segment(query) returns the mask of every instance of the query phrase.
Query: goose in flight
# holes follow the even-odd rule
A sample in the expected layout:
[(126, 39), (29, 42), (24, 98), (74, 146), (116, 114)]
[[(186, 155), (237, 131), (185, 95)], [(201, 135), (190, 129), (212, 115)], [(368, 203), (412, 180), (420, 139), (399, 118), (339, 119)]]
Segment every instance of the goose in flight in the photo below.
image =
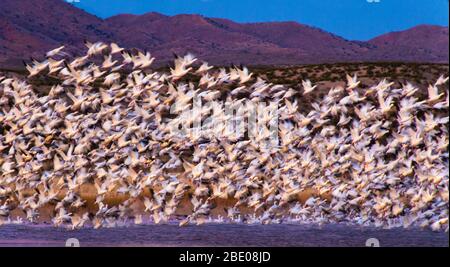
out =
[(302, 85), (304, 90), (303, 95), (309, 94), (310, 92), (314, 91), (314, 89), (318, 86), (316, 85), (312, 86), (312, 85), (311, 81), (307, 79), (308, 80), (302, 81)]
[(393, 96), (389, 96), (385, 99), (383, 96), (383, 95), (382, 91), (379, 91), (378, 94), (378, 100), (380, 108), (382, 113), (385, 114), (391, 111), (394, 105), (393, 100)]
[(92, 56), (97, 55), (101, 53), (106, 49), (109, 47), (105, 44), (101, 42), (91, 43), (87, 41), (85, 41), (85, 44), (88, 49), (87, 55), (90, 56)]
[(145, 52), (145, 54), (139, 51), (137, 57), (134, 57), (133, 60), (133, 64), (134, 64), (133, 68), (136, 69), (136, 68), (143, 69), (148, 68), (153, 62), (155, 58), (151, 56), (152, 55), (148, 52)]
[(111, 48), (110, 54), (113, 55), (118, 53), (122, 53), (123, 50), (124, 52), (124, 48), (119, 47), (119, 45), (115, 43), (111, 43), (110, 46), (110, 50)]
[(48, 63), (49, 73), (47, 74), (55, 74), (61, 70), (62, 70), (64, 64), (64, 59), (59, 60), (55, 60), (51, 58), (48, 58)]
[(414, 95), (418, 89), (419, 88), (414, 87), (411, 83), (407, 82), (403, 87), (402, 95), (406, 97), (410, 97)]
[(254, 73), (249, 73), (249, 71), (247, 67), (243, 67), (242, 69), (236, 68), (236, 70), (239, 76), (240, 84), (243, 84), (249, 81), (251, 78), (253, 74)]
[(439, 90), (437, 86), (435, 85), (429, 85), (428, 90), (428, 102), (432, 102), (431, 103), (435, 102), (441, 98), (444, 94), (445, 93), (440, 93), (439, 95)]
[(47, 58), (49, 58), (53, 57), (57, 55), (62, 55), (62, 50), (66, 47), (63, 45), (59, 47), (47, 52), (46, 55)]
[(29, 73), (28, 78), (32, 77), (37, 75), (43, 71), (48, 67), (49, 62), (46, 60), (42, 62), (40, 62), (32, 58), (32, 62), (31, 65), (29, 65), (24, 62), (24, 64)]
[(182, 77), (192, 70), (192, 67), (188, 67), (190, 64), (196, 60), (191, 54), (189, 54), (184, 57), (182, 57), (176, 56), (176, 58), (174, 62), (174, 68), (170, 68), (171, 74), (171, 78), (175, 80), (176, 80)]
[(448, 82), (447, 81), (449, 80), (449, 77), (444, 77), (442, 74), (438, 79), (435, 84), (435, 86), (439, 86), (444, 84)]
[(196, 71), (197, 74), (202, 74), (207, 72), (214, 67), (212, 66), (210, 66), (207, 62), (203, 62), (202, 64)]
[(352, 76), (351, 76), (347, 74), (346, 76), (347, 82), (347, 88), (348, 90), (352, 90), (356, 88), (360, 83), (360, 80), (359, 82), (356, 74), (355, 74)]
[(102, 64), (102, 68), (105, 69), (110, 69), (115, 65), (117, 65), (115, 64), (119, 62), (116, 60), (113, 61), (112, 58), (112, 54), (109, 55), (104, 57), (104, 60)]

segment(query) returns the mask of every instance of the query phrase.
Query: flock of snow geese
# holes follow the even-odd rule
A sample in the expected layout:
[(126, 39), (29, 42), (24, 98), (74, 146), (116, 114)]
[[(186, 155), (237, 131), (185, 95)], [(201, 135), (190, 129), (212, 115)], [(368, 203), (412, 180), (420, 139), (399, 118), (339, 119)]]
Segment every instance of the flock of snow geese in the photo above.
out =
[[(210, 223), (343, 223), (390, 228), (417, 226), (448, 232), (449, 175), (448, 132), (449, 93), (446, 79), (442, 75), (435, 84), (429, 85), (427, 97), (417, 93), (419, 89), (408, 83), (397, 89), (385, 80), (367, 89), (360, 89), (357, 77), (348, 76), (346, 85), (332, 88), (322, 97), (317, 97), (308, 112), (301, 112), (302, 98), (317, 89), (309, 80), (302, 82), (303, 90), (296, 90), (255, 77), (244, 67), (214, 68), (206, 63), (200, 64), (193, 55), (177, 56), (170, 71), (154, 71), (151, 67), (154, 59), (149, 52), (123, 49), (116, 44), (86, 42), (87, 52), (83, 57), (72, 57), (65, 53), (63, 46), (47, 53), (44, 61), (34, 60), (27, 65), (28, 80), (12, 75), (0, 76), (0, 223), (40, 222), (47, 216), (54, 225), (77, 229), (83, 227), (110, 227), (130, 224), (176, 222), (180, 225)], [(208, 138), (178, 137), (171, 133), (167, 125), (175, 118), (169, 114), (170, 106), (181, 99), (186, 104), (192, 99), (191, 89), (200, 92), (203, 101), (223, 100), (230, 101), (277, 102), (279, 107), (279, 145), (274, 147), (263, 146), (252, 140), (225, 136)], [(57, 82), (46, 91), (31, 85), (30, 80), (49, 76)], [(212, 112), (206, 109), (196, 115), (203, 119)]]

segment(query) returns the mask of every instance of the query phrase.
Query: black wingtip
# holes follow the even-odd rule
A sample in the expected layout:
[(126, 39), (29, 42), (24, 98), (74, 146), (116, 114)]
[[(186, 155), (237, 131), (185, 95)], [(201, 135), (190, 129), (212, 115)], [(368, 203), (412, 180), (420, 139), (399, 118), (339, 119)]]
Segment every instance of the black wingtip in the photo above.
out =
[(66, 61), (65, 59), (64, 62), (63, 62), (65, 66), (68, 70), (70, 70), (70, 66), (69, 65)]

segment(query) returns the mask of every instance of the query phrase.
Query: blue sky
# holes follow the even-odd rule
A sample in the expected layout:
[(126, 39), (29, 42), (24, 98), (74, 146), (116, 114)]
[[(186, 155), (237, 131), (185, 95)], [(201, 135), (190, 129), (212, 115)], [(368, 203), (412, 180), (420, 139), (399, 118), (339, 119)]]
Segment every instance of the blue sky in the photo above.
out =
[[(91, 13), (103, 18), (122, 13), (141, 14), (148, 12), (159, 12), (167, 15), (186, 14), (200, 14), (204, 16), (226, 18), (239, 22), (295, 21), (320, 28), (351, 40), (366, 40), (387, 32), (402, 30), (421, 24), (428, 24), (448, 26), (449, 16), (448, 10), (449, 6), (448, 0), (79, 0), (75, 5)], [(77, 0), (67, 0), (68, 2)]]

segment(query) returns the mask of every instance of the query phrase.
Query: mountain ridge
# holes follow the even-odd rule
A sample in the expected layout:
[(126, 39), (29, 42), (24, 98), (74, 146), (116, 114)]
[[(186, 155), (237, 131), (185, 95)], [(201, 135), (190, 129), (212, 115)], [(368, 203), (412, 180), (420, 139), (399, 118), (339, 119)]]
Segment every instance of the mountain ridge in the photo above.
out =
[(110, 42), (114, 41), (127, 48), (137, 48), (150, 51), (157, 59), (157, 63), (164, 64), (173, 58), (173, 53), (181, 54), (191, 52), (202, 60), (208, 61), (212, 64), (282, 65), (372, 61), (400, 61), (409, 62), (448, 63), (448, 27), (432, 25), (420, 25), (406, 30), (387, 33), (366, 41), (352, 41), (321, 29), (293, 21), (277, 22), (240, 23), (221, 18), (211, 18), (196, 14), (192, 15), (184, 14), (170, 16), (155, 12), (151, 12), (140, 15), (128, 14), (120, 14), (103, 20), (61, 0), (41, 0), (37, 2), (32, 0), (2, 0), (0, 7), (0, 65), (16, 64), (31, 56), (38, 57), (48, 50), (62, 44), (67, 45), (70, 53), (77, 54), (84, 48), (83, 40)]

